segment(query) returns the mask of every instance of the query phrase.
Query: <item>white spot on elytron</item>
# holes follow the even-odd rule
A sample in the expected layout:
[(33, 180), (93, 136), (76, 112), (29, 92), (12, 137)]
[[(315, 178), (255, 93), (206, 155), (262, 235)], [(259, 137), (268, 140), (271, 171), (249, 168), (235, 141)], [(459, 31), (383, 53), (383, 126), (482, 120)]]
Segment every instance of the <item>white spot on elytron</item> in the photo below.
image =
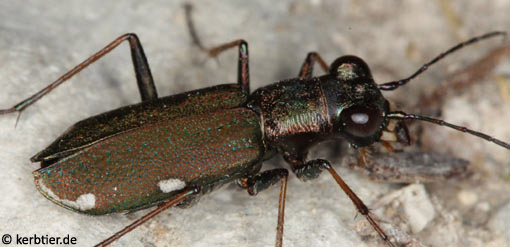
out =
[(77, 210), (84, 211), (95, 208), (95, 205), (96, 199), (94, 194), (90, 193), (80, 195), (76, 200), (77, 201), (71, 201), (66, 199), (62, 199), (55, 195), (52, 190), (45, 186), (43, 182), (43, 179), (39, 179), (38, 184), (42, 192), (46, 193), (47, 196), (56, 201), (62, 204)]
[(77, 206), (82, 210), (87, 210), (91, 209), (95, 207), (95, 195), (91, 193), (86, 193), (88, 194), (83, 194), (79, 196), (75, 202), (73, 202), (69, 201), (72, 203), (76, 203)]
[(180, 190), (186, 187), (186, 183), (184, 181), (177, 179), (176, 179), (170, 178), (172, 179), (162, 180), (159, 183), (158, 181), (158, 185), (160, 189), (163, 193), (168, 193), (173, 191)]
[(359, 124), (365, 124), (369, 121), (369, 117), (368, 114), (364, 113), (356, 113), (351, 115), (351, 119), (354, 123)]

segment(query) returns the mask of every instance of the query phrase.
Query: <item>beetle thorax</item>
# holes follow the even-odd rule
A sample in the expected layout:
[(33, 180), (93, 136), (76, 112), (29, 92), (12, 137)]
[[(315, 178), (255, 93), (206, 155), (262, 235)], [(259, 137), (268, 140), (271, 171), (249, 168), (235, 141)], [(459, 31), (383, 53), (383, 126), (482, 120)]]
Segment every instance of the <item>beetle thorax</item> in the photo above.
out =
[(261, 112), (264, 135), (269, 145), (276, 146), (300, 146), (300, 148), (305, 148), (313, 144), (326, 138), (331, 134), (332, 123), (329, 117), (328, 108), (322, 87), (319, 78), (314, 78), (310, 80), (296, 79), (279, 82), (260, 89), (253, 93), (253, 103)]

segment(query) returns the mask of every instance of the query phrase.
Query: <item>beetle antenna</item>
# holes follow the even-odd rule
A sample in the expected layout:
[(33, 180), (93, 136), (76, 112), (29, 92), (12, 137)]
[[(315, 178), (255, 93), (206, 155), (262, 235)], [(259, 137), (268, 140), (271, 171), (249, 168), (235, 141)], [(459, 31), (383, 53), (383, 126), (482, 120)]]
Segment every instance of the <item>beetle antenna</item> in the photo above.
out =
[(430, 117), (421, 116), (413, 114), (408, 114), (404, 112), (398, 111), (388, 113), (387, 117), (389, 118), (405, 120), (407, 119), (420, 120), (430, 122), (439, 125), (445, 126), (454, 129), (458, 131), (464, 132), (478, 137), (494, 143), (507, 149), (510, 149), (510, 144), (502, 141), (480, 132), (474, 131), (465, 127), (452, 124), (439, 119), (430, 118)]
[(472, 38), (464, 42), (460, 43), (444, 52), (439, 55), (424, 65), (413, 74), (407, 78), (401, 80), (388, 82), (378, 85), (380, 90), (393, 90), (408, 83), (411, 80), (416, 77), (420, 74), (428, 69), (429, 67), (448, 55), (468, 45), (490, 38), (497, 36), (503, 36), (505, 40), (508, 33), (499, 31), (495, 31), (493, 32), (487, 33), (483, 35)]

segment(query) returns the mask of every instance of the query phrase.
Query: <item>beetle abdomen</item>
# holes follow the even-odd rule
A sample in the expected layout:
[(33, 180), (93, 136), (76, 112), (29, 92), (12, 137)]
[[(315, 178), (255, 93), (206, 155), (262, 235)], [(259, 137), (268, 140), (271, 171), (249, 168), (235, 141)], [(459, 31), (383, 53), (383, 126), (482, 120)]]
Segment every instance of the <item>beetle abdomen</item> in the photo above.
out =
[(216, 183), (230, 181), (240, 175), (253, 164), (259, 161), (265, 150), (261, 137), (260, 119), (253, 111), (243, 108), (235, 108), (213, 112), (208, 114), (194, 115), (142, 127), (103, 140), (55, 163), (48, 167), (34, 171), (35, 183), (41, 193), (54, 202), (66, 208), (83, 213), (98, 215), (138, 209), (143, 206), (152, 205), (171, 197), (184, 188), (190, 186), (209, 186)]
[(179, 118), (196, 114), (202, 114), (221, 109), (236, 107), (246, 101), (247, 96), (240, 88), (237, 84), (225, 84), (164, 97), (154, 101), (148, 101), (123, 107), (94, 116), (80, 121), (72, 126), (63, 134), (45, 149), (30, 159), (34, 162), (39, 161), (44, 161), (67, 156), (100, 140), (120, 133), (147, 125)]

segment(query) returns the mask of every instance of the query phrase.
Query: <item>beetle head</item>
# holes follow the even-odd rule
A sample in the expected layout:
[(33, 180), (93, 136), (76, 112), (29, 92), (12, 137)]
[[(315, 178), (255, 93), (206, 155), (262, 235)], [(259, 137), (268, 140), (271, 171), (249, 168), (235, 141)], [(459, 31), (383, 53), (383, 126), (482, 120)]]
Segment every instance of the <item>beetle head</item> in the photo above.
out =
[(328, 104), (328, 109), (334, 122), (333, 126), (335, 135), (347, 139), (353, 147), (360, 147), (370, 145), (375, 142), (380, 140), (389, 141), (409, 142), (409, 136), (407, 133), (407, 129), (402, 121), (393, 119), (390, 122), (386, 117), (390, 110), (390, 104), (383, 96), (374, 81), (368, 66), (363, 60), (355, 56), (342, 56), (334, 61), (329, 68), (328, 80), (325, 84), (324, 89)]
[[(409, 142), (409, 136), (403, 120), (419, 120), (446, 127), (476, 136), (510, 150), (510, 144), (480, 132), (446, 122), (444, 120), (397, 111), (389, 110), (389, 103), (384, 98), (379, 90), (394, 90), (406, 84), (425, 71), (432, 65), (448, 55), (468, 45), (490, 38), (500, 36), (506, 37), (506, 32), (495, 31), (478, 36), (458, 44), (445, 51), (426, 63), (410, 76), (404, 79), (387, 82), (377, 86), (373, 80), (369, 69), (364, 61), (357, 57), (351, 56), (344, 56), (339, 58), (331, 64), (328, 75), (324, 77), (337, 82), (326, 84), (325, 93), (330, 114), (330, 118), (334, 120), (335, 133), (345, 137), (355, 147), (370, 145), (374, 142), (381, 140)], [(335, 83), (339, 87), (344, 89), (336, 90), (330, 86)]]

